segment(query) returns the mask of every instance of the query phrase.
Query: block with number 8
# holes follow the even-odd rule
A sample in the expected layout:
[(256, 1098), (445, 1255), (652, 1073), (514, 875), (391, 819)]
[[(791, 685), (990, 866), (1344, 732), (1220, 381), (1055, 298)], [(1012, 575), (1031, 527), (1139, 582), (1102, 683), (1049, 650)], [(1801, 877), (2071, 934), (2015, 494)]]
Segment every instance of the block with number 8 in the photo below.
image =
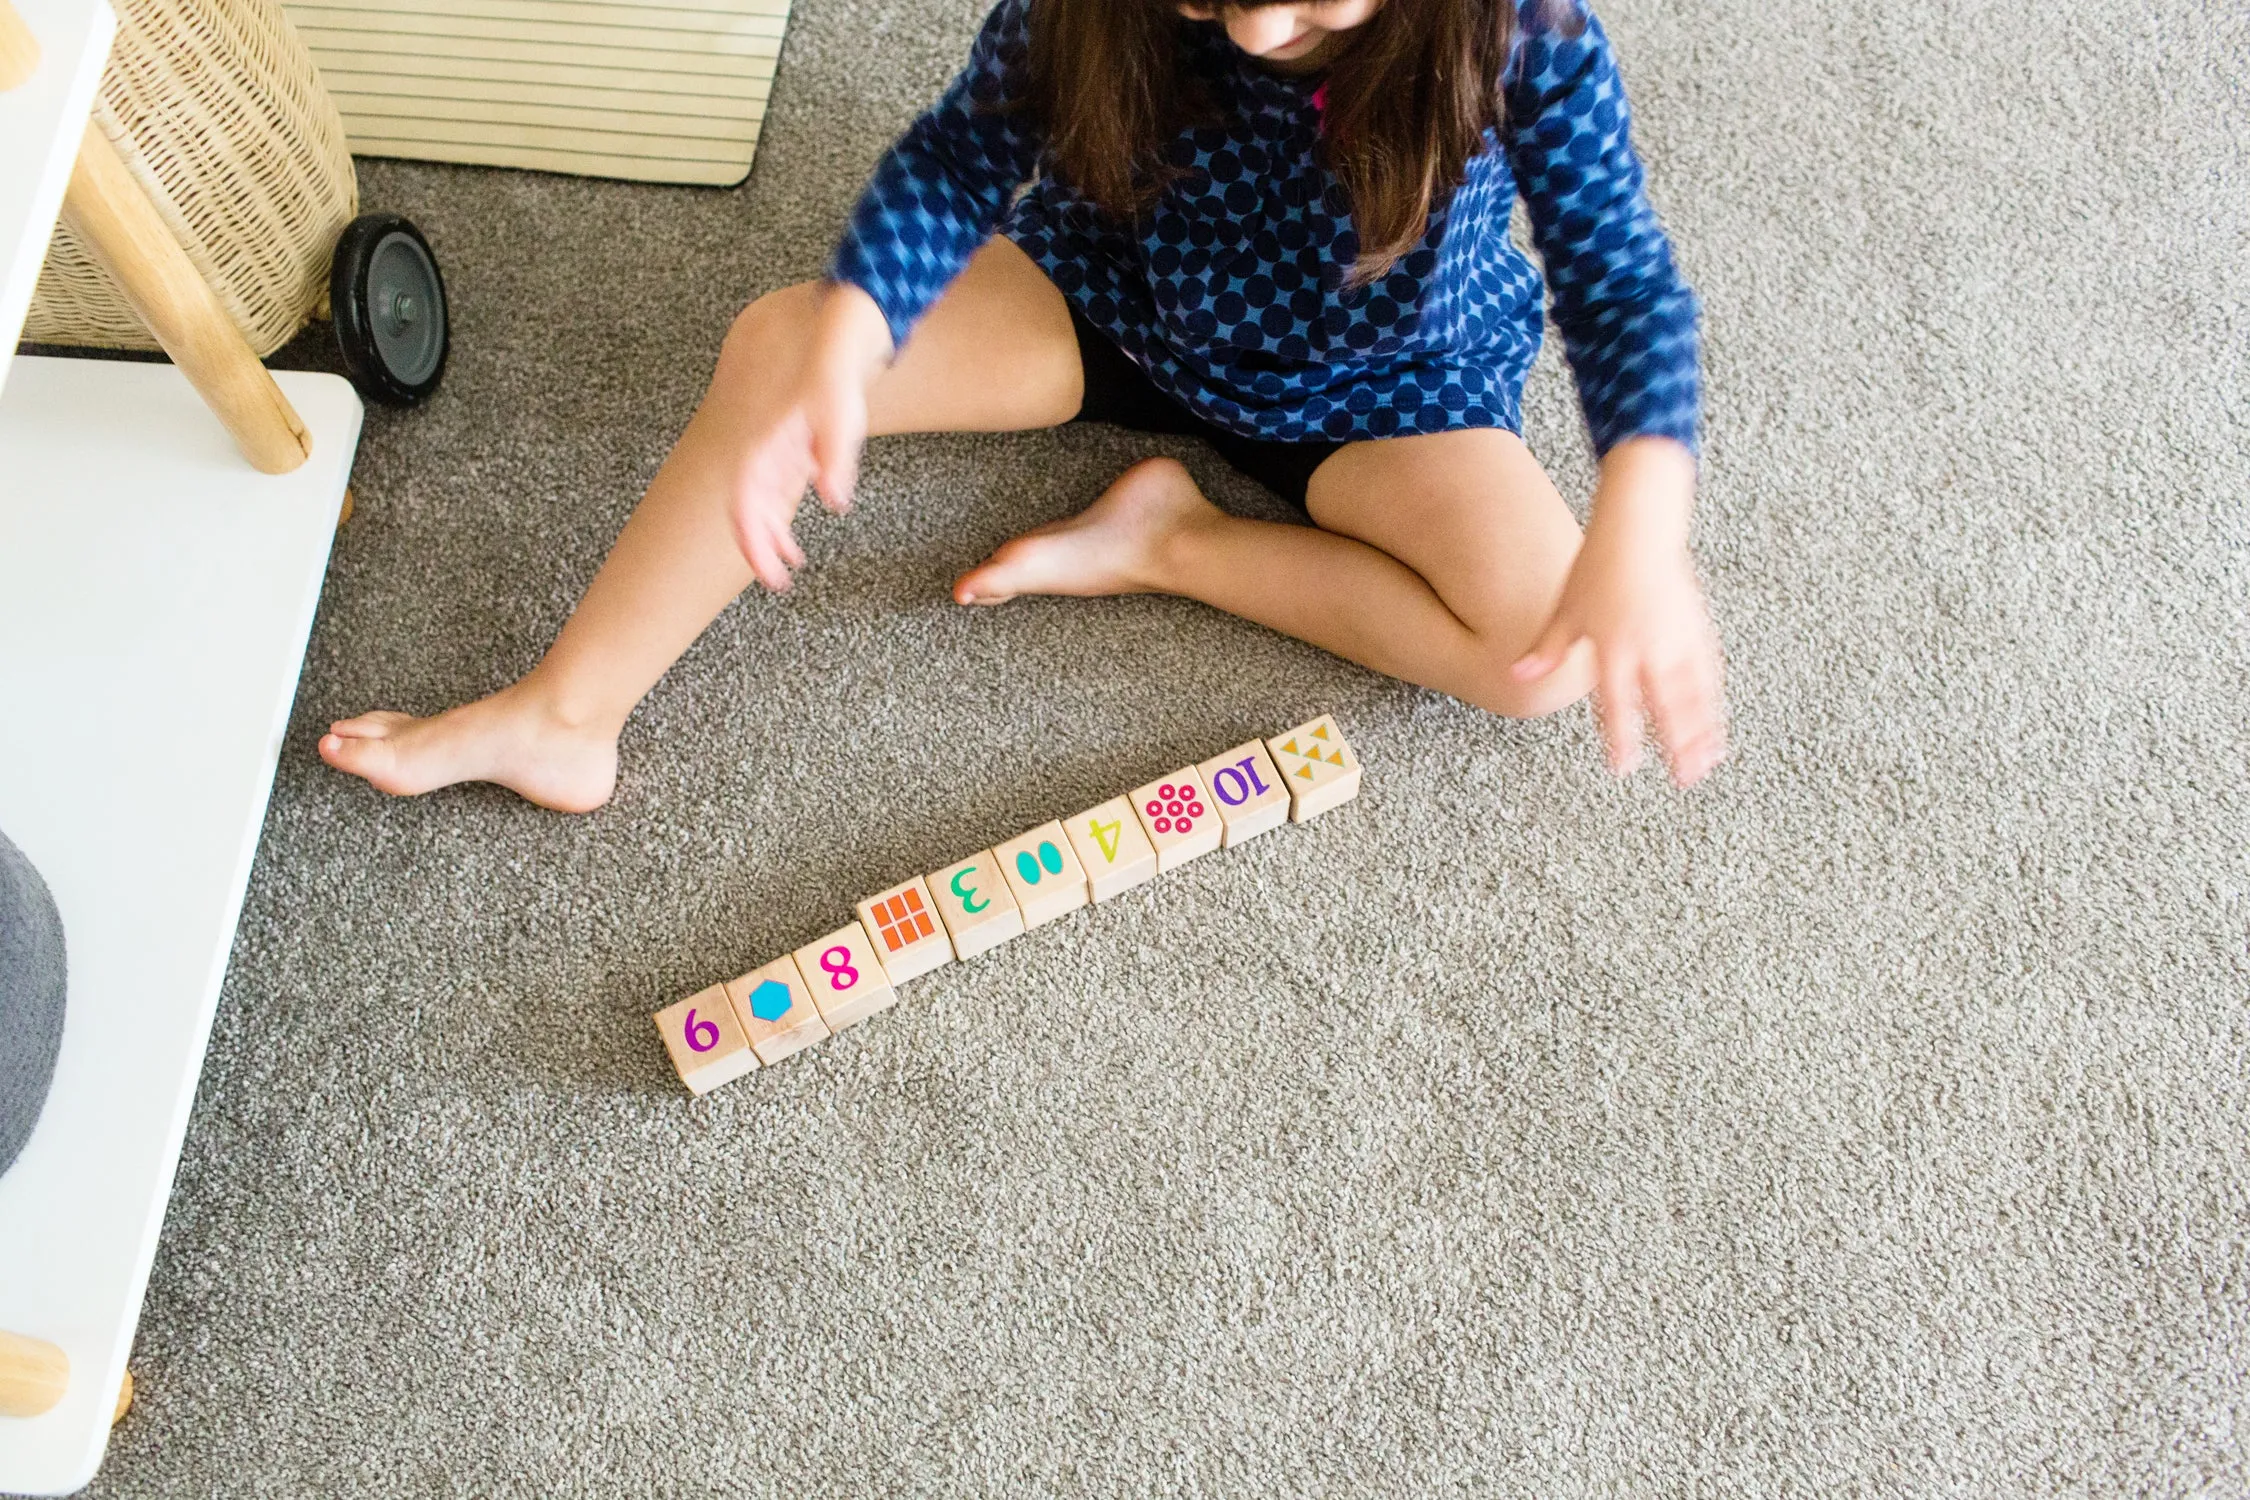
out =
[(1219, 848), (1224, 828), (1216, 807), (1192, 765), (1130, 792), (1130, 801), (1156, 853), (1158, 872), (1168, 872), (1192, 859)]
[(656, 1013), (653, 1017), (677, 1073), (690, 1091), (699, 1096), (754, 1070), (759, 1064), (723, 986), (715, 985)]
[(796, 950), (794, 960), (830, 1032), (838, 1032), (895, 1003), (897, 995), (864, 929), (856, 921), (824, 938)]
[(1091, 900), (1102, 902), (1155, 877), (1158, 872), (1156, 852), (1127, 798), (1119, 797), (1066, 820), (1064, 825), (1082, 868), (1087, 872)]

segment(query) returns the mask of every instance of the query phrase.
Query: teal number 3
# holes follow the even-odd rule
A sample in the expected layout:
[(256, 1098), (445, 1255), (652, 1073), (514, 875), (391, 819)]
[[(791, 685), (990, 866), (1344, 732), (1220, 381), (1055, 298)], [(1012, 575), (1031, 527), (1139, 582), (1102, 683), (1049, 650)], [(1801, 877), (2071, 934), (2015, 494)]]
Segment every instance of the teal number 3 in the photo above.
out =
[(950, 887), (953, 894), (962, 901), (964, 913), (974, 914), (986, 908), (990, 903), (976, 894), (974, 887), (964, 885), (975, 872), (973, 867), (958, 872), (951, 878)]

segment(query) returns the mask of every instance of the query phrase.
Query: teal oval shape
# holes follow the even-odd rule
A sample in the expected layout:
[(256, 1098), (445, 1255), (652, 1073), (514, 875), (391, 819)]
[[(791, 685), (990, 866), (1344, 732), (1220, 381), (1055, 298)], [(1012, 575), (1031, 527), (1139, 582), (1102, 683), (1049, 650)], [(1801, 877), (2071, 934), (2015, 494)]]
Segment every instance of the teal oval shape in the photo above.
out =
[(1018, 873), (1027, 885), (1036, 885), (1042, 877), (1041, 870), (1029, 851), (1020, 851), (1016, 857)]
[(1063, 868), (1063, 859), (1060, 851), (1052, 841), (1043, 841), (1038, 851), (1039, 859), (1049, 873), (1060, 874)]

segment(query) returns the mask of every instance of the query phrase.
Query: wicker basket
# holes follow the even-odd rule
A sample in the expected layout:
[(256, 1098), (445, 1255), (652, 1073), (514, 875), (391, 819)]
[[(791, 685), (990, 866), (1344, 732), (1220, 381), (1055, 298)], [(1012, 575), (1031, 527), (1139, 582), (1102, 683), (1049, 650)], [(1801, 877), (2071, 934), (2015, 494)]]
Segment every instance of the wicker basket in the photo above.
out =
[[(116, 0), (120, 26), (93, 115), (261, 358), (291, 339), (327, 296), (333, 246), (357, 209), (357, 185), (341, 119), (306, 50), (275, 0)], [(23, 332), (35, 343), (153, 349), (156, 343), (110, 278), (66, 225), (57, 225)]]

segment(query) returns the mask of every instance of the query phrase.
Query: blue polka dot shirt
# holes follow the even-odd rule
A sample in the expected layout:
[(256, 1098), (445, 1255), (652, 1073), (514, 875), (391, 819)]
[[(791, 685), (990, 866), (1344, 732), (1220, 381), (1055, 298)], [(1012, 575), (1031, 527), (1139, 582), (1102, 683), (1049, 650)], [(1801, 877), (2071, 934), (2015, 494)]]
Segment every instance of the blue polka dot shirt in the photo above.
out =
[(1508, 116), (1447, 202), (1434, 205), (1423, 241), (1370, 286), (1343, 288), (1359, 247), (1343, 187), (1317, 162), (1321, 80), (1277, 75), (1234, 47), (1216, 24), (1193, 26), (1186, 62), (1208, 79), (1224, 124), (1190, 129), (1169, 145), (1170, 160), (1186, 169), (1138, 226), (1117, 224), (1043, 169), (1043, 142), (1026, 113), (993, 111), (1013, 94), (1028, 58), (1027, 0), (1001, 0), (982, 27), (965, 69), (880, 161), (830, 264), (831, 277), (863, 288), (880, 307), (898, 343), (996, 229), (1021, 245), (1081, 313), (1186, 407), (1230, 432), (1270, 440), (1350, 440), (1493, 425), (1520, 433), (1522, 384), (1543, 339), (1542, 276), (1508, 236), (1515, 197), (1523, 197), (1596, 452), (1636, 435), (1664, 435), (1695, 447), (1699, 402), (1697, 306), (1646, 196), (1619, 74), (1602, 27), (1582, 6), (1576, 34), (1540, 21), (1537, 0), (1526, 0), (1503, 84)]

